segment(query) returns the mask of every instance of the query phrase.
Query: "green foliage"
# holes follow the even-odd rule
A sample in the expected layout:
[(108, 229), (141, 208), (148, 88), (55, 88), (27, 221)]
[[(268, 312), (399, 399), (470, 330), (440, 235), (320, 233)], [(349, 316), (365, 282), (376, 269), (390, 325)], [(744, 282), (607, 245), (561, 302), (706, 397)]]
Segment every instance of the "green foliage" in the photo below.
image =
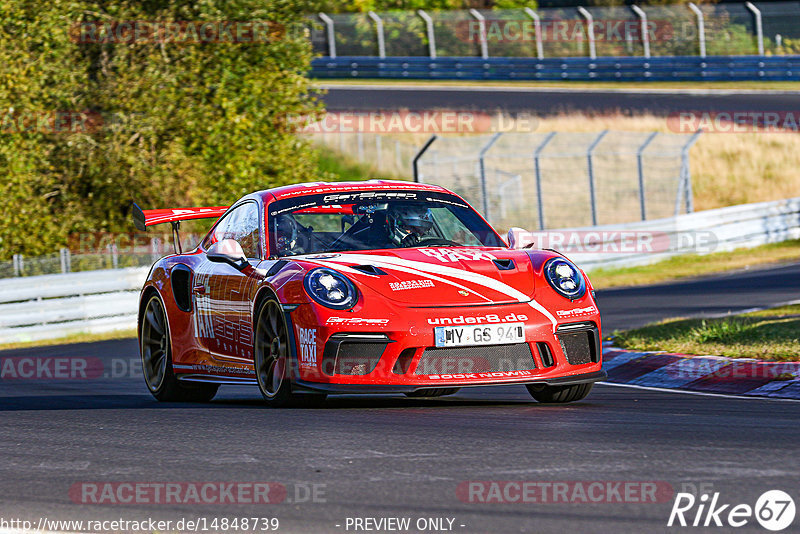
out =
[[(7, 0), (0, 2), (0, 65), (0, 109), (3, 126), (0, 136), (0, 170), (3, 176), (0, 197), (0, 257), (43, 254), (65, 243), (69, 234), (91, 231), (130, 231), (130, 203), (135, 200), (144, 207), (226, 204), (251, 191), (288, 183), (319, 178), (313, 149), (295, 135), (287, 117), (315, 114), (319, 111), (305, 77), (311, 58), (310, 44), (302, 26), (302, 16), (314, 6), (303, 0), (204, 0), (200, 2), (173, 0), (134, 1)], [(77, 23), (122, 21), (272, 21), (277, 29), (267, 41), (165, 43), (149, 38), (134, 42), (79, 42)], [(84, 112), (93, 126), (68, 130), (37, 127), (23, 132), (16, 117), (21, 113), (50, 116), (61, 111)]]

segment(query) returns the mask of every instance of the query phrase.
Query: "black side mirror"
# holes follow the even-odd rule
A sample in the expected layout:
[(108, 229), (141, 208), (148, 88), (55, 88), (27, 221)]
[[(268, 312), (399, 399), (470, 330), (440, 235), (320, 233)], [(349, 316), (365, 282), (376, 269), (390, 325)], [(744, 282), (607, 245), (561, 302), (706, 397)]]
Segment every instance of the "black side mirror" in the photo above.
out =
[(249, 264), (242, 248), (238, 242), (232, 239), (225, 239), (211, 245), (207, 252), (207, 256), (210, 261), (220, 263), (225, 263), (230, 265), (240, 271), (244, 270)]

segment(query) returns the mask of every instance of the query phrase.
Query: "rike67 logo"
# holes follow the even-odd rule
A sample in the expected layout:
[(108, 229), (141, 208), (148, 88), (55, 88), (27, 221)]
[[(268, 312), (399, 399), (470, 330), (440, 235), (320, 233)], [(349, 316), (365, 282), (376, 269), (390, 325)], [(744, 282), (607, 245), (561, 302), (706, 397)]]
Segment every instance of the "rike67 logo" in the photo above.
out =
[(729, 503), (724, 503), (720, 498), (720, 493), (716, 492), (711, 495), (705, 493), (696, 498), (692, 493), (677, 493), (668, 521), (667, 526), (720, 527), (730, 527), (737, 528), (750, 524), (754, 518), (763, 528), (772, 531), (782, 531), (793, 523), (796, 512), (794, 500), (786, 492), (779, 490), (771, 490), (762, 494), (757, 500), (754, 507), (744, 503), (734, 505)]

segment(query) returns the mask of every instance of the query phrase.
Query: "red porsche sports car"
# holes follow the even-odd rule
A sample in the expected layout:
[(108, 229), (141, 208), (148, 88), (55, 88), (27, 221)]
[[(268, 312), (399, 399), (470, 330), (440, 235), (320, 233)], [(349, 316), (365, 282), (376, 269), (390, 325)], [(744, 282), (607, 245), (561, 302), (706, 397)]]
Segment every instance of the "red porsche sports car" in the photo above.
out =
[[(600, 319), (589, 280), (578, 267), (554, 250), (510, 249), (493, 228), (459, 196), (441, 187), (410, 182), (372, 181), (291, 185), (246, 195), (230, 207), (143, 210), (134, 205), (134, 220), (139, 230), (153, 224), (172, 222), (176, 252), (155, 262), (140, 293), (139, 336), (145, 381), (152, 394), (161, 401), (204, 401), (212, 399), (221, 384), (257, 384), (268, 406), (316, 402), (336, 393), (395, 393), (430, 397), (451, 394), (463, 387), (524, 383), (535, 400), (554, 404), (584, 399), (595, 381), (602, 380)], [(219, 217), (209, 232), (194, 250), (182, 253), (177, 231), (180, 220)]]

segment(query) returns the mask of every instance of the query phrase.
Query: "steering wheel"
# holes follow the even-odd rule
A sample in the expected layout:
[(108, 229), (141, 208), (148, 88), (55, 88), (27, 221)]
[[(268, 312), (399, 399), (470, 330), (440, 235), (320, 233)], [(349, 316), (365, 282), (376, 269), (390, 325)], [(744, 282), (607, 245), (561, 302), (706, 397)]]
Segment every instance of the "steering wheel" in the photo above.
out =
[(414, 246), (420, 247), (427, 246), (441, 245), (454, 246), (462, 246), (462, 244), (444, 238), (434, 237), (430, 237), (419, 240)]

